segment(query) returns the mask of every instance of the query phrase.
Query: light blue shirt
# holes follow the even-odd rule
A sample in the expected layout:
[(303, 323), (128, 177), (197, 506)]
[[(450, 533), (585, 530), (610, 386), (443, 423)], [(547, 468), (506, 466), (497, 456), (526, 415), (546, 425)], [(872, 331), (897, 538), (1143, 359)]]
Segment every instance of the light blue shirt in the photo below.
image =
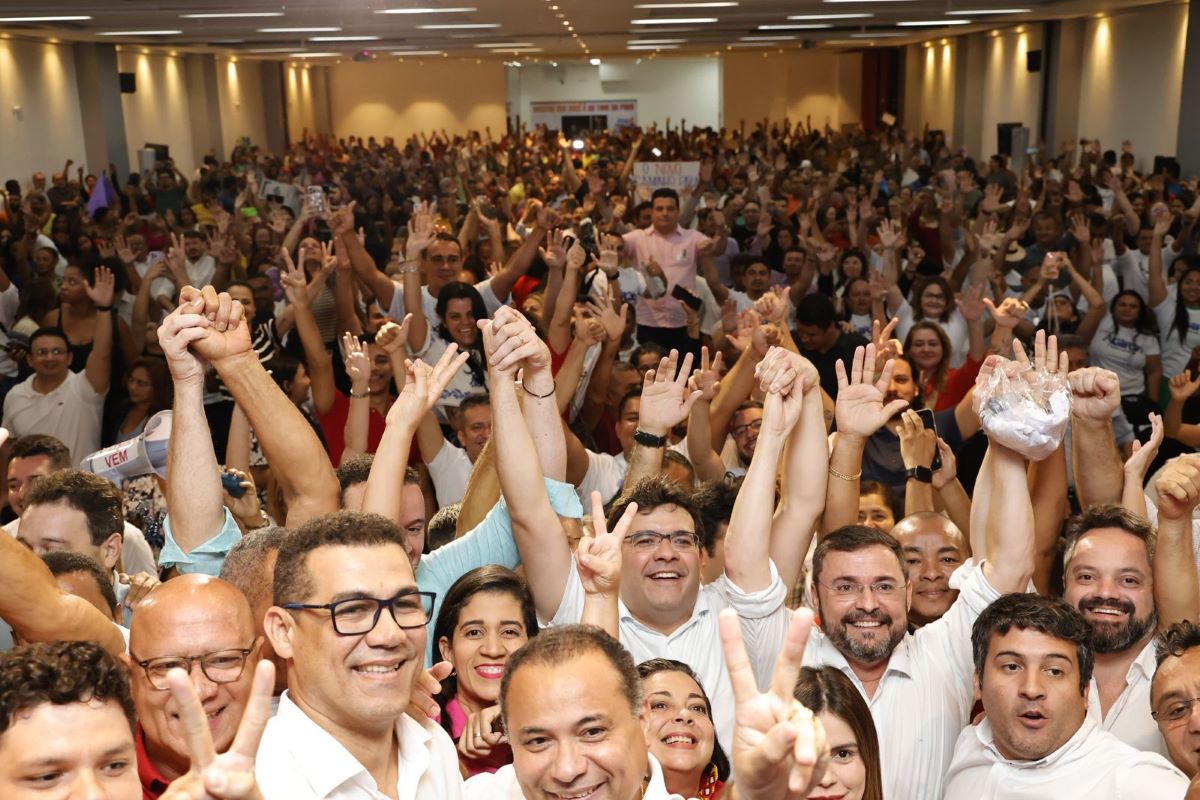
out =
[(174, 566), (180, 574), (202, 574), (218, 577), (225, 557), (241, 538), (241, 531), (228, 508), (225, 508), (222, 528), (216, 535), (190, 551), (185, 553), (174, 540), (170, 515), (165, 518), (163, 524), (165, 540), (159, 559), (160, 570)]
[[(457, 580), (472, 569), (493, 564), (515, 569), (520, 563), (520, 555), (513, 537), (511, 518), (503, 496), (479, 524), (465, 535), (423, 556), (416, 569), (416, 579), (420, 590), (434, 592), (436, 596), (427, 644), (426, 666), (432, 666), (434, 655), (433, 628), (446, 593)], [(565, 517), (580, 518), (584, 511), (573, 486), (545, 477), (545, 484), (551, 505), (557, 514)]]

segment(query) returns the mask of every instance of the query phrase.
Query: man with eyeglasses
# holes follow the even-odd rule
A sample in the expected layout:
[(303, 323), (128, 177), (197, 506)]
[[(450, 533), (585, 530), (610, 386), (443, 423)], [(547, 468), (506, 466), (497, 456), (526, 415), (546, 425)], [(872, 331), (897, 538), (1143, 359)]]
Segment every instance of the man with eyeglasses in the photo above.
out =
[(995, 601), (975, 621), (971, 635), (975, 686), (987, 716), (978, 726), (966, 726), (961, 732), (945, 777), (945, 800), (976, 800), (980, 798), (1183, 798), (1188, 789), (1186, 778), (1159, 754), (1137, 750), (1101, 728), (1100, 722), (1087, 708), (1093, 667), (1092, 628), (1083, 615), (1064, 601), (1014, 592)]
[(1164, 739), (1170, 760), (1191, 779), (1189, 800), (1200, 796), (1200, 625), (1186, 620), (1173, 625), (1161, 633), (1155, 640), (1156, 671), (1152, 681), (1150, 701), (1153, 716)]
[(293, 800), (336, 798), (458, 798), (462, 791), (455, 745), (436, 722), (406, 715), (415, 678), (423, 666), (428, 622), (433, 608), (433, 594), (418, 591), (399, 527), (382, 516), (345, 511), (314, 518), (282, 542), (274, 572), (274, 605), (266, 612), (265, 629), (277, 655), (287, 662), (287, 688), (260, 744), (256, 773), (265, 797)]
[(188, 673), (206, 715), (215, 750), (223, 753), (233, 741), (251, 692), (255, 667), (261, 655), (261, 640), (257, 637), (249, 603), (239, 590), (227, 582), (204, 575), (183, 575), (166, 582), (154, 590), (134, 614), (130, 632), (129, 651), (121, 657), (130, 672), (132, 693), (138, 721), (136, 735), (138, 770), (145, 800), (157, 799), (172, 781), (188, 772), (190, 765), (188, 735), (179, 706), (170, 692), (166, 674), (177, 667)]
[(66, 443), (71, 455), (71, 463), (76, 464), (100, 447), (101, 422), (104, 400), (110, 386), (113, 324), (114, 275), (106, 267), (97, 267), (93, 283), (84, 285), (97, 310), (92, 348), (83, 371), (78, 373), (70, 371), (72, 357), (64, 332), (58, 328), (41, 327), (30, 336), (28, 362), (34, 373), (30, 377), (13, 388), (4, 399), (3, 425), (15, 438), (35, 433), (51, 435)]

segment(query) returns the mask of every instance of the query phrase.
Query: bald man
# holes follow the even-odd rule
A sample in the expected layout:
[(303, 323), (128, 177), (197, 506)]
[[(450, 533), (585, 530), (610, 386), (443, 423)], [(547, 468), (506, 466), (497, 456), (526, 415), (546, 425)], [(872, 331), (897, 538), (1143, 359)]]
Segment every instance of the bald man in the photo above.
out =
[(891, 533), (901, 544), (905, 568), (913, 588), (912, 598), (908, 616), (910, 627), (917, 628), (941, 618), (956, 600), (958, 592), (949, 587), (949, 577), (969, 555), (969, 546), (959, 528), (946, 517), (939, 513), (924, 511), (906, 516), (892, 527)]
[(168, 671), (176, 666), (188, 671), (208, 719), (216, 752), (223, 752), (231, 745), (250, 694), (255, 666), (261, 656), (261, 639), (257, 634), (250, 606), (242, 592), (226, 581), (203, 575), (184, 575), (165, 582), (151, 593), (133, 616), (129, 651), (123, 658), (131, 673), (131, 686), (138, 722), (136, 737), (139, 775), (146, 798), (158, 798), (171, 781), (188, 771), (190, 761), (182, 720), (165, 678)]

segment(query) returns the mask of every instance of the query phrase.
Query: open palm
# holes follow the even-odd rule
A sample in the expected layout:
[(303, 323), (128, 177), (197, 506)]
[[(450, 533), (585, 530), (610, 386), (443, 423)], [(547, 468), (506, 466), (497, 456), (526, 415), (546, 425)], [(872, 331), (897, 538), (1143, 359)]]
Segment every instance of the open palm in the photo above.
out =
[(907, 406), (907, 401), (895, 400), (885, 405), (884, 400), (892, 378), (894, 362), (889, 360), (884, 366), (877, 381), (874, 379), (875, 347), (872, 343), (865, 348), (861, 347), (856, 348), (848, 379), (844, 362), (837, 362), (835, 366), (839, 389), (835, 407), (835, 415), (838, 432), (868, 438), (881, 428), (897, 413)]

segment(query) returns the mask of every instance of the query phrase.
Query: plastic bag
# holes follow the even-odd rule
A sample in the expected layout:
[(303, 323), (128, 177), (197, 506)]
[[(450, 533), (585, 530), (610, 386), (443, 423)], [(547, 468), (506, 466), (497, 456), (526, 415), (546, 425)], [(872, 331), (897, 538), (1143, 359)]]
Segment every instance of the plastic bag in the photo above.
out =
[(1070, 418), (1071, 394), (1064, 374), (1026, 368), (1018, 379), (1012, 369), (1016, 365), (1012, 362), (993, 370), (988, 379), (976, 389), (982, 427), (990, 438), (1032, 460), (1041, 460), (1052, 454), (1062, 441)]

